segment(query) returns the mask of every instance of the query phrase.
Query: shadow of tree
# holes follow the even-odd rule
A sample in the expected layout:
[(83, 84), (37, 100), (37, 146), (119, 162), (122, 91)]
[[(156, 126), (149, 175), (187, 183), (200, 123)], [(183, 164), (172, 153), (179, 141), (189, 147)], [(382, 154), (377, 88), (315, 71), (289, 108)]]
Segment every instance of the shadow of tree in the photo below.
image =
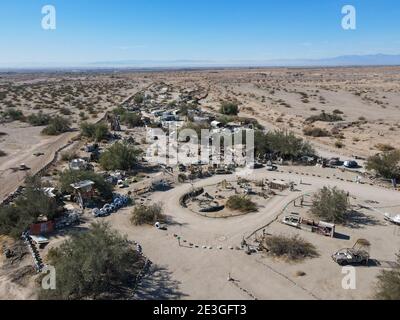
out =
[(180, 282), (173, 280), (171, 274), (166, 268), (154, 265), (151, 268), (149, 273), (143, 278), (141, 282), (138, 286), (135, 293), (135, 299), (142, 300), (178, 300), (187, 295), (181, 292), (179, 289)]
[(374, 226), (383, 225), (381, 221), (371, 216), (355, 210), (352, 210), (348, 215), (348, 220), (347, 218), (346, 226), (351, 228), (354, 229), (359, 229), (364, 228), (368, 226)]

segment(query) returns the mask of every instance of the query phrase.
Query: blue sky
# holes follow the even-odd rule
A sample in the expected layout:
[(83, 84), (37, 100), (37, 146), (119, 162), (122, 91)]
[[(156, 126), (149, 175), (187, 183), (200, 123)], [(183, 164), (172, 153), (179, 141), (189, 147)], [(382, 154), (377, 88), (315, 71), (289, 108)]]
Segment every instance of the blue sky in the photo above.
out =
[[(20, 64), (55, 64), (70, 65), (101, 61), (138, 60), (215, 60), (219, 61), (309, 58), (318, 58), (352, 54), (400, 54), (400, 1), (394, 0), (188, 0), (0, 0), (0, 64), (14, 66)], [(47, 32), (41, 28), (41, 7), (48, 4), (55, 5), (57, 12), (57, 30)], [(355, 5), (357, 12), (357, 30), (346, 31), (341, 28), (341, 8), (347, 4)]]

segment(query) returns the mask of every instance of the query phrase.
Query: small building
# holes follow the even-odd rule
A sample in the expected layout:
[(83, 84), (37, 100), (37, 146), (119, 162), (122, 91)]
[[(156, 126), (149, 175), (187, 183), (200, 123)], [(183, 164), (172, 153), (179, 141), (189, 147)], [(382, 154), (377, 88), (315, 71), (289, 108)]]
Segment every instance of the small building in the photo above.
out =
[(77, 201), (80, 205), (82, 207), (84, 207), (85, 202), (91, 199), (92, 199), (95, 194), (94, 182), (89, 180), (85, 180), (74, 184), (71, 184), (71, 186), (74, 190), (74, 194)]
[(45, 221), (43, 222), (39, 222), (31, 225), (30, 228), (29, 233), (30, 231), (30, 235), (34, 235), (37, 236), (50, 233), (54, 231), (54, 222), (52, 221)]

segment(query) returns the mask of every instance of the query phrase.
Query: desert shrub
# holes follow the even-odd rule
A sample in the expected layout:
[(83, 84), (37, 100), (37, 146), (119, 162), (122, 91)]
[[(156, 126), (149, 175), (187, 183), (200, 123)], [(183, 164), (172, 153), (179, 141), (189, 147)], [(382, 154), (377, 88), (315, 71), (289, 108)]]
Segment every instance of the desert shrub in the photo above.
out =
[(8, 110), (3, 113), (3, 116), (7, 118), (9, 118), (14, 121), (21, 120), (19, 121), (23, 121), (25, 119), (24, 115), (22, 111), (14, 108), (9, 108)]
[(308, 126), (303, 129), (303, 133), (307, 136), (318, 137), (326, 137), (330, 136), (330, 132), (325, 129), (316, 127)]
[(387, 152), (395, 150), (396, 149), (392, 146), (388, 144), (380, 144), (382, 143), (375, 145), (375, 148), (382, 152)]
[(232, 102), (223, 102), (220, 107), (219, 110), (220, 113), (226, 115), (236, 115), (239, 113), (239, 109), (237, 104)]
[(51, 117), (50, 116), (43, 113), (44, 112), (38, 112), (40, 113), (30, 115), (27, 119), (28, 123), (32, 125), (33, 126), (45, 126), (49, 124), (51, 119)]
[(265, 237), (262, 244), (266, 251), (271, 255), (276, 257), (283, 258), (287, 259), (291, 261), (299, 261), (303, 260), (307, 258), (314, 258), (318, 256), (318, 253), (314, 245), (301, 238), (297, 235), (290, 237), (281, 235), (277, 236), (269, 236)]
[(60, 247), (50, 250), (47, 257), (51, 265), (57, 269), (56, 290), (40, 290), (40, 299), (77, 300), (125, 299), (132, 296), (136, 280), (144, 265), (143, 259), (130, 242), (116, 231), (112, 230), (108, 224), (95, 222), (87, 232), (74, 233), (71, 238), (63, 243)]
[(70, 121), (67, 119), (59, 116), (55, 116), (57, 117), (52, 118), (46, 128), (42, 130), (42, 134), (52, 136), (61, 134), (69, 131), (70, 129)]
[(335, 142), (335, 147), (339, 149), (342, 149), (345, 145), (342, 141), (338, 140)]
[(72, 115), (72, 111), (69, 109), (64, 107), (60, 109), (59, 112), (63, 115)]
[(64, 161), (71, 161), (78, 158), (77, 153), (74, 151), (66, 151), (62, 153), (61, 154), (61, 160)]
[(325, 187), (321, 189), (314, 195), (312, 203), (311, 212), (314, 215), (320, 218), (326, 222), (339, 223), (345, 223), (348, 217), (350, 206), (348, 198), (348, 194), (344, 191), (340, 190), (336, 187), (332, 188)]
[(108, 126), (104, 123), (92, 124), (85, 122), (83, 122), (80, 127), (82, 136), (83, 136), (90, 139), (91, 140), (97, 141), (101, 141), (108, 138), (109, 134)]
[(396, 150), (392, 151), (381, 153), (368, 158), (366, 165), (367, 170), (373, 170), (379, 175), (387, 179), (394, 179), (392, 178), (400, 179), (400, 150)]
[(397, 266), (390, 270), (382, 270), (376, 279), (378, 279), (376, 289), (375, 298), (379, 300), (400, 300), (400, 252), (397, 256)]
[(123, 170), (128, 171), (134, 169), (138, 162), (138, 158), (142, 152), (129, 144), (120, 143), (116, 143), (101, 154), (99, 162), (103, 169), (108, 170)]
[(4, 157), (8, 154), (2, 150), (0, 150), (0, 157)]
[(142, 104), (144, 101), (144, 95), (141, 93), (139, 93), (135, 95), (134, 98), (134, 102), (137, 104)]
[(343, 121), (343, 119), (340, 115), (336, 114), (330, 114), (325, 112), (321, 112), (321, 114), (312, 116), (306, 119), (307, 122), (313, 123), (318, 121), (327, 122), (334, 122)]
[(340, 109), (335, 109), (335, 111), (334, 109), (332, 113), (337, 115), (342, 114), (340, 115), (344, 114), (343, 111), (339, 110)]
[(226, 207), (232, 210), (239, 211), (243, 213), (253, 212), (257, 211), (257, 206), (254, 202), (253, 203), (249, 197), (245, 196), (234, 195), (229, 198), (226, 204)]
[(103, 199), (108, 200), (112, 198), (112, 193), (113, 189), (112, 185), (107, 182), (103, 176), (92, 171), (76, 170), (66, 170), (60, 174), (59, 179), (60, 191), (64, 193), (72, 193), (73, 191), (71, 184), (77, 183), (81, 181), (89, 180), (94, 182), (96, 190)]
[(165, 222), (167, 218), (163, 214), (163, 209), (161, 204), (151, 204), (153, 205), (146, 206), (144, 205), (136, 206), (133, 211), (130, 219), (132, 224), (136, 225), (140, 225), (147, 224), (152, 225), (156, 223), (157, 222)]

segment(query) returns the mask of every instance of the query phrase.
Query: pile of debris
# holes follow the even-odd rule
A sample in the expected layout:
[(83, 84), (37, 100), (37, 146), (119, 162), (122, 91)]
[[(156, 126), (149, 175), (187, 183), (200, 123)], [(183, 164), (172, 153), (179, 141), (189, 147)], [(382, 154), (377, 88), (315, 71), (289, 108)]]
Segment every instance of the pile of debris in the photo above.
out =
[(59, 230), (62, 229), (77, 225), (80, 223), (80, 216), (79, 212), (75, 210), (76, 211), (69, 211), (61, 217), (55, 220), (55, 228)]
[(129, 204), (129, 197), (125, 195), (120, 195), (116, 194), (118, 195), (114, 195), (112, 204), (106, 204), (100, 209), (97, 208), (93, 209), (92, 213), (94, 217), (104, 217), (108, 216)]

